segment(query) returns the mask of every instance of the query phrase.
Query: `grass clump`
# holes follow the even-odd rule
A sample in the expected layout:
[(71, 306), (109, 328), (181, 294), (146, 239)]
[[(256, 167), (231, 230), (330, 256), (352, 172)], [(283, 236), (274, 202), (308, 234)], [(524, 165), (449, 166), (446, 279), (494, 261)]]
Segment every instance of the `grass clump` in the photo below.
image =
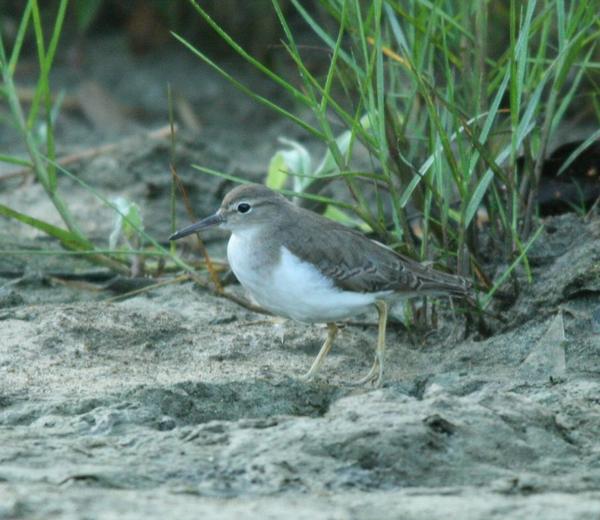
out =
[[(274, 156), (264, 181), (270, 186), (297, 195), (303, 204), (319, 208), (329, 217), (372, 233), (380, 240), (417, 259), (435, 262), (453, 272), (473, 277), (486, 293), (484, 305), (519, 266), (530, 276), (527, 251), (540, 232), (536, 203), (544, 162), (551, 142), (560, 142), (561, 122), (586, 108), (589, 118), (600, 119), (597, 49), (598, 36), (597, 1), (565, 2), (561, 0), (498, 3), (449, 0), (378, 0), (272, 1), (272, 12), (280, 24), (282, 39), (280, 48), (292, 66), (283, 69), (265, 65), (236, 42), (197, 1), (189, 0), (189, 4), (232, 50), (273, 81), (292, 101), (283, 103), (267, 99), (220, 66), (209, 55), (179, 34), (173, 34), (181, 43), (246, 94), (291, 121), (325, 146), (322, 157), (314, 157), (303, 145), (286, 139)], [(130, 273), (147, 244), (151, 254), (170, 256), (178, 267), (192, 269), (145, 232), (130, 203), (114, 205), (56, 163), (54, 129), (61, 98), (51, 96), (50, 75), (67, 12), (68, 0), (58, 0), (42, 14), (37, 0), (27, 0), (10, 50), (0, 38), (1, 97), (6, 101), (11, 125), (19, 132), (28, 154), (27, 158), (2, 152), (0, 161), (30, 168), (63, 220), (62, 228), (0, 204), (0, 214), (37, 228), (57, 239), (64, 247), (120, 273)], [(60, 177), (64, 175), (99, 197), (119, 215), (112, 247), (100, 250), (87, 237), (60, 193)], [(27, 36), (33, 40), (40, 70), (32, 99), (27, 111), (18, 96), (14, 75)], [(335, 180), (348, 189), (344, 201), (323, 194), (323, 189)], [(600, 137), (598, 130), (583, 142), (564, 163), (563, 170)], [(84, 25), (97, 16), (99, 1), (77, 4), (88, 9)], [(505, 268), (494, 280), (485, 267), (499, 259)], [(215, 286), (222, 291), (207, 255), (206, 260)], [(319, 45), (303, 45), (308, 30)], [(326, 59), (315, 60), (315, 49)], [(357, 168), (358, 151), (364, 158)], [(220, 174), (199, 166), (202, 171)]]
[[(4, 38), (0, 37), (0, 96), (8, 104), (7, 123), (17, 131), (27, 152), (28, 158), (6, 153), (0, 154), (0, 161), (29, 168), (36, 180), (40, 184), (62, 220), (64, 227), (60, 227), (0, 203), (0, 216), (16, 220), (33, 227), (54, 238), (71, 253), (80, 255), (92, 263), (104, 266), (117, 274), (130, 275), (144, 274), (144, 258), (157, 256), (162, 264), (162, 257), (171, 256), (178, 267), (193, 272), (191, 267), (161, 246), (159, 242), (145, 232), (140, 210), (134, 202), (123, 199), (109, 200), (91, 186), (61, 166), (57, 160), (55, 146), (55, 123), (59, 113), (61, 96), (53, 96), (50, 84), (50, 75), (67, 15), (68, 0), (59, 0), (53, 6), (41, 5), (35, 0), (28, 0), (23, 10), (11, 49), (7, 49)], [(81, 224), (73, 215), (60, 190), (60, 177), (67, 178), (89, 192), (114, 211), (116, 221), (110, 237), (108, 248), (100, 248), (92, 242), (83, 230)], [(27, 107), (20, 97), (14, 76), (27, 37), (33, 38), (34, 47), (38, 60), (38, 74), (33, 96)], [(40, 251), (36, 253), (55, 255), (64, 253), (53, 249)], [(28, 251), (12, 251), (11, 254), (32, 254)]]
[[(109, 267), (117, 272), (128, 273), (127, 267), (120, 262), (103, 253), (94, 253), (94, 246), (82, 230), (59, 191), (58, 166), (56, 161), (54, 129), (59, 103), (53, 101), (50, 84), (50, 75), (67, 10), (68, 0), (61, 0), (58, 4), (49, 36), (45, 35), (41, 11), (37, 1), (29, 0), (25, 6), (11, 52), (6, 49), (2, 38), (0, 38), (0, 54), (1, 94), (8, 104), (11, 124), (16, 129), (25, 145), (29, 158), (25, 159), (9, 154), (0, 154), (0, 161), (18, 165), (30, 167), (36, 179), (43, 188), (63, 221), (66, 229), (58, 227), (0, 204), (0, 215), (17, 220), (34, 227), (55, 238), (67, 249), (87, 253), (90, 260)], [(27, 112), (22, 105), (14, 79), (14, 75), (27, 33), (30, 29), (33, 32), (39, 67), (39, 73), (30, 107)]]
[[(195, 54), (247, 94), (298, 125), (326, 145), (326, 155), (319, 167), (309, 172), (305, 152), (292, 142), (287, 161), (279, 155), (280, 176), (271, 169), (267, 180), (274, 187), (283, 187), (286, 175), (297, 175), (294, 185), (297, 194), (314, 200), (323, 187), (334, 180), (344, 181), (352, 204), (338, 204), (338, 220), (357, 219), (380, 239), (414, 257), (447, 265), (450, 270), (472, 275), (487, 292), (486, 301), (519, 264), (528, 272), (527, 250), (540, 231), (536, 215), (536, 197), (543, 161), (565, 115), (594, 100), (598, 118), (598, 86), (592, 81), (599, 64), (592, 59), (599, 32), (596, 1), (569, 2), (550, 0), (505, 3), (411, 0), (404, 2), (389, 0), (320, 0), (317, 13), (298, 0), (290, 0), (303, 24), (313, 31), (328, 56), (321, 69), (314, 67), (300, 41), (302, 35), (278, 0), (272, 2), (284, 34), (282, 44), (297, 72), (287, 76), (261, 63), (234, 41), (196, 1), (189, 0), (200, 16), (242, 57), (275, 82), (295, 103), (296, 111), (262, 97), (217, 64), (207, 54), (182, 37), (174, 35)], [(502, 258), (507, 268), (494, 285), (483, 267), (490, 258)], [(372, 169), (356, 172), (353, 159), (358, 145), (366, 149)], [(487, 248), (480, 247), (481, 229), (485, 225), (489, 237)], [(338, 203), (322, 197), (326, 205)]]

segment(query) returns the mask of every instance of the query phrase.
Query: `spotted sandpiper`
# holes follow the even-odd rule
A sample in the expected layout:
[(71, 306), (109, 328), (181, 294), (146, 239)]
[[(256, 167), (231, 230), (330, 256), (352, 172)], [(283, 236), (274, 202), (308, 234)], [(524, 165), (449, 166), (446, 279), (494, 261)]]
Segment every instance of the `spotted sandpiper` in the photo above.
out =
[(293, 204), (280, 194), (260, 185), (249, 184), (236, 187), (225, 196), (219, 209), (216, 213), (173, 234), (169, 239), (175, 240), (214, 225), (232, 232), (226, 249), (230, 266), (239, 281), (259, 305), (273, 314), (308, 323), (327, 323), (328, 336), (303, 380), (313, 379), (331, 348), (338, 330), (336, 322), (364, 312), (372, 306), (376, 307), (379, 315), (377, 344), (372, 368), (357, 384), (371, 382), (376, 386), (382, 384), (388, 303), (396, 298), (432, 295), (447, 295), (466, 296), (471, 285), (466, 279), (427, 268), (354, 230)]

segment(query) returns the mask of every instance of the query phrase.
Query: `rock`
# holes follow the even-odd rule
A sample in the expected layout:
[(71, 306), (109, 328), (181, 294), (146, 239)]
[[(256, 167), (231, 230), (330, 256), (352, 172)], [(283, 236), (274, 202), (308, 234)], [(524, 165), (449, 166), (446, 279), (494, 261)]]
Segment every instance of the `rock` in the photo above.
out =
[(550, 322), (547, 330), (543, 337), (537, 342), (519, 368), (518, 372), (520, 377), (528, 381), (541, 381), (563, 377), (566, 371), (565, 346), (565, 335), (562, 311), (560, 311)]

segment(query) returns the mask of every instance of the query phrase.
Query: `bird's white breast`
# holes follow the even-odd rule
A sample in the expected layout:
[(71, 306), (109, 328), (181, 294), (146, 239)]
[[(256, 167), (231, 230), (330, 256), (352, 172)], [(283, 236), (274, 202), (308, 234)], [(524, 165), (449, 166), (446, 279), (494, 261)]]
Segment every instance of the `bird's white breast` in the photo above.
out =
[(316, 267), (300, 259), (283, 246), (278, 250), (270, 250), (271, 254), (279, 253), (277, 261), (272, 262), (261, 253), (260, 244), (255, 240), (256, 236), (250, 229), (232, 234), (227, 247), (228, 260), (233, 271), (240, 282), (250, 293), (259, 305), (277, 315), (282, 315), (302, 322), (330, 322), (349, 317), (365, 311), (381, 294), (351, 292), (337, 289), (332, 282), (320, 273)]

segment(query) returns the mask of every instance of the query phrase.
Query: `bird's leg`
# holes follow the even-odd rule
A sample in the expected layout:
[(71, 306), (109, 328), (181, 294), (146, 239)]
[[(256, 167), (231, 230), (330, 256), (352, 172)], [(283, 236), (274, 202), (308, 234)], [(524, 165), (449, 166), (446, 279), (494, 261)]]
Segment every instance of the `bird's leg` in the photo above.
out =
[(388, 307), (386, 302), (382, 300), (377, 300), (375, 304), (377, 308), (379, 317), (378, 324), (378, 335), (377, 346), (375, 352), (375, 358), (372, 367), (365, 377), (356, 382), (357, 386), (372, 381), (374, 386), (377, 387), (381, 386), (383, 379), (384, 356), (385, 350), (385, 339), (388, 311)]
[(338, 332), (338, 328), (335, 323), (327, 323), (328, 332), (327, 337), (325, 341), (313, 363), (308, 372), (301, 377), (302, 380), (307, 381), (313, 379), (323, 363), (333, 344), (333, 342)]

